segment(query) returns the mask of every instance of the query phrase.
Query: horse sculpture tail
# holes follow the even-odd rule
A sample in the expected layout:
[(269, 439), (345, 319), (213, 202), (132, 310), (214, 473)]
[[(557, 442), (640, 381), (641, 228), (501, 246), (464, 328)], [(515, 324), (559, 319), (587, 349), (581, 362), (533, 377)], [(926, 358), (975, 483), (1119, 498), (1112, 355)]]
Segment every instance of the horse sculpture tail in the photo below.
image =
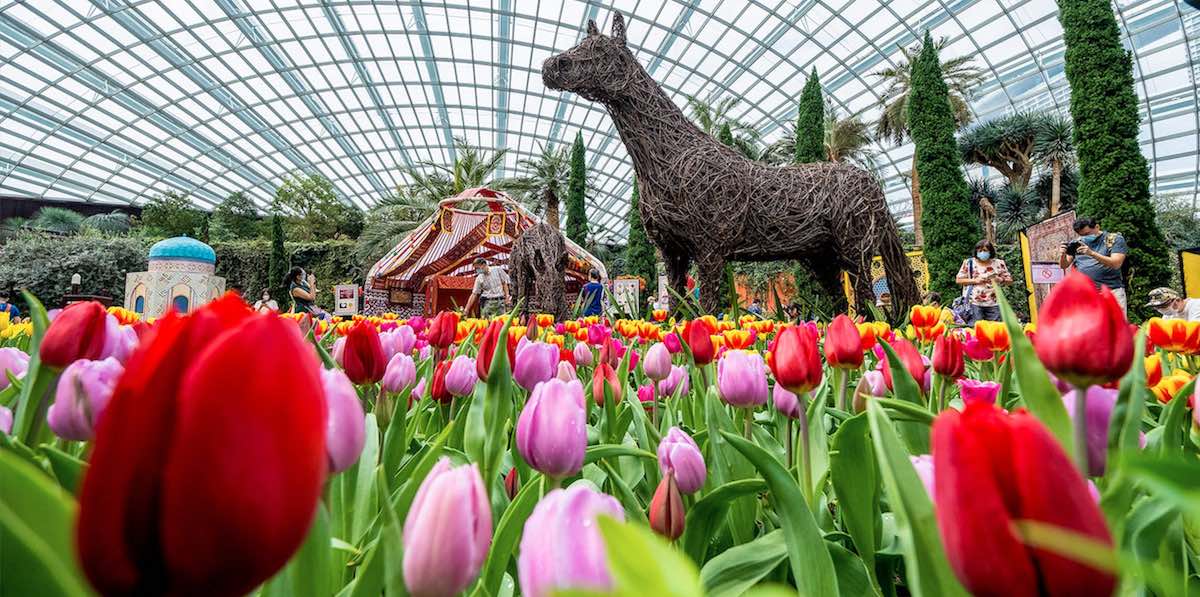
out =
[(921, 304), (921, 297), (910, 262), (903, 247), (895, 221), (886, 213), (878, 229), (880, 234), (879, 250), (885, 270), (892, 299), (894, 319), (900, 319), (907, 313), (911, 306)]

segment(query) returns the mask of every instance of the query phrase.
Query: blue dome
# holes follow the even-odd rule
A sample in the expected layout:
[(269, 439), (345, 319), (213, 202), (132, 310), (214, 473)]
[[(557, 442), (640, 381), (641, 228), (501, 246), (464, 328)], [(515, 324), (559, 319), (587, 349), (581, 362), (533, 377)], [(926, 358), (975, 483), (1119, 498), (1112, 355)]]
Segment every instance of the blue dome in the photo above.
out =
[(153, 245), (149, 252), (149, 260), (188, 260), (214, 264), (216, 260), (215, 251), (208, 245), (195, 239), (183, 236), (163, 240)]

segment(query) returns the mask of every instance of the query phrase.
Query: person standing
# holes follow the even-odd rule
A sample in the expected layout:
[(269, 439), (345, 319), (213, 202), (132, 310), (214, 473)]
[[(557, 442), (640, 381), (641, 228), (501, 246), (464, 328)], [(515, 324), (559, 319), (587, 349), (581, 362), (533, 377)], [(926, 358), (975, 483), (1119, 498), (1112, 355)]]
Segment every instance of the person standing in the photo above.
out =
[(476, 275), (472, 292), (465, 309), (466, 313), (471, 313), (478, 306), (481, 317), (488, 319), (503, 314), (511, 300), (510, 293), (510, 281), (508, 276), (502, 269), (489, 266), (487, 260), (481, 257), (475, 259), (473, 263)]
[(1122, 273), (1122, 269), (1128, 250), (1126, 241), (1121, 234), (1102, 231), (1096, 221), (1089, 217), (1079, 217), (1073, 224), (1073, 230), (1080, 237), (1073, 241), (1060, 244), (1059, 264), (1064, 270), (1072, 266), (1092, 280), (1097, 287), (1104, 286), (1109, 287), (1124, 312), (1127, 312), (1128, 299)]
[(270, 297), (270, 289), (264, 288), (261, 298), (254, 304), (253, 309), (258, 312), (262, 313), (273, 312), (277, 312), (279, 309), (278, 303)]
[(15, 322), (20, 318), (21, 314), (20, 310), (16, 305), (9, 302), (8, 291), (0, 291), (0, 313), (8, 313), (10, 321)]
[(997, 283), (1003, 286), (1011, 285), (1013, 280), (1005, 262), (997, 257), (994, 244), (984, 239), (975, 244), (974, 255), (964, 260), (956, 277), (957, 284), (964, 287), (964, 295), (970, 304), (973, 321), (966, 324), (982, 320), (997, 321), (1001, 319), (996, 290), (993, 284)]
[(284, 281), (288, 287), (288, 293), (292, 300), (291, 313), (308, 313), (315, 316), (319, 314), (315, 304), (316, 294), (316, 280), (314, 274), (308, 274), (300, 267), (294, 266), (289, 271)]
[(1161, 287), (1153, 290), (1149, 293), (1149, 301), (1145, 306), (1157, 310), (1164, 319), (1175, 319), (1189, 321), (1200, 321), (1200, 299), (1192, 298), (1185, 298), (1171, 288)]
[(603, 312), (604, 285), (600, 282), (600, 275), (598, 270), (593, 268), (589, 270), (589, 281), (584, 286), (581, 292), (584, 316), (601, 316)]
[(755, 315), (762, 318), (764, 312), (761, 299), (756, 296), (752, 301), (750, 305), (747, 309), (748, 313)]

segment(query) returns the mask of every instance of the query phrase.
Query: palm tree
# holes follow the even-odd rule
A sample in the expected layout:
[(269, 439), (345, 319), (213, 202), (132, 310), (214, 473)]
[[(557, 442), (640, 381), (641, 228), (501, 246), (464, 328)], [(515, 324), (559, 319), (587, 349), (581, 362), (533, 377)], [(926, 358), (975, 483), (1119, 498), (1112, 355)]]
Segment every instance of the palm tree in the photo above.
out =
[(1074, 164), (1075, 156), (1073, 142), (1073, 125), (1069, 118), (1060, 114), (1055, 114), (1046, 117), (1041, 124), (1033, 144), (1033, 158), (1042, 165), (1052, 170), (1052, 187), (1049, 208), (1049, 215), (1057, 214), (1061, 206), (1061, 197), (1063, 169)]
[(762, 153), (759, 148), (760, 133), (748, 124), (731, 117), (730, 113), (741, 99), (734, 97), (726, 97), (719, 100), (713, 105), (695, 97), (689, 96), (687, 101), (689, 114), (694, 123), (704, 132), (710, 135), (717, 136), (723, 126), (728, 125), (733, 138), (733, 143), (729, 145), (749, 159), (756, 160), (762, 158)]
[(872, 141), (868, 130), (869, 126), (857, 115), (841, 118), (835, 106), (827, 105), (825, 121), (824, 142), (827, 160), (834, 162), (847, 162), (856, 164), (870, 171), (875, 171), (875, 153), (869, 148)]
[(95, 230), (99, 232), (113, 234), (126, 234), (131, 228), (131, 221), (129, 215), (115, 210), (109, 213), (96, 214), (88, 217), (83, 221), (83, 228)]
[(32, 229), (63, 235), (73, 235), (78, 233), (84, 226), (85, 217), (79, 213), (68, 209), (56, 207), (42, 207), (28, 224)]
[(409, 187), (411, 193), (423, 195), (425, 199), (431, 199), (435, 201), (458, 194), (467, 189), (482, 186), (500, 186), (504, 180), (494, 177), (507, 154), (507, 149), (503, 149), (490, 151), (471, 144), (461, 137), (455, 137), (456, 160), (449, 164), (442, 164), (434, 162), (421, 162), (419, 168), (407, 168), (405, 173), (411, 180)]
[(362, 232), (358, 237), (356, 250), (363, 263), (374, 263), (435, 212), (440, 198), (435, 199), (423, 192), (414, 192), (414, 187), (397, 187), (395, 195), (387, 198), (367, 212), (365, 218), (366, 222)]
[(1007, 183), (997, 191), (997, 199), (995, 207), (996, 236), (1004, 244), (1014, 243), (1019, 231), (1041, 220), (1043, 216), (1043, 207), (1041, 201), (1036, 192), (1019, 184)]
[(544, 215), (548, 223), (558, 227), (558, 217), (559, 199), (567, 187), (567, 182), (570, 171), (570, 152), (568, 148), (560, 146), (546, 145), (536, 157), (520, 159), (517, 164), (520, 174), (504, 181), (503, 190), (512, 194), (530, 208), (535, 214)]
[[(920, 52), (920, 44), (909, 48), (901, 48), (902, 58), (894, 67), (886, 68), (871, 74), (884, 80), (888, 84), (881, 101), (882, 113), (875, 126), (876, 138), (890, 140), (897, 145), (903, 144), (909, 137), (907, 118), (908, 104), (911, 87), (911, 67)], [(983, 79), (983, 71), (973, 64), (970, 55), (942, 60), (942, 77), (949, 89), (949, 98), (958, 129), (973, 120), (968, 103), (974, 89)], [(911, 170), (914, 229), (918, 244), (923, 244), (923, 234), (920, 222), (921, 214), (921, 203), (915, 151)], [(943, 37), (934, 45), (940, 53), (948, 42)]]

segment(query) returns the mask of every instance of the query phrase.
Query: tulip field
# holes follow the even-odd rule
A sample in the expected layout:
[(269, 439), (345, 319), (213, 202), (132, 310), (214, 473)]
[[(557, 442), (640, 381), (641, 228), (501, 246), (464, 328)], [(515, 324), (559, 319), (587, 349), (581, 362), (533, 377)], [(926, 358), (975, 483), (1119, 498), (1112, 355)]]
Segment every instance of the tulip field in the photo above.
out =
[(1021, 324), (1004, 303), (1005, 320), (962, 329), (945, 323), (936, 308), (917, 306), (892, 325), (841, 315), (828, 322), (785, 323), (746, 315), (733, 320), (657, 310), (649, 320), (504, 316), (487, 322), (444, 311), (431, 318), (363, 317), (326, 322), (295, 315), (257, 314), (231, 294), (186, 315), (141, 322), (133, 313), (82, 302), (48, 313), (31, 295), (32, 324), (0, 326), (0, 595), (396, 596), (708, 596), (1200, 595), (1200, 429), (1195, 378), (1200, 366), (1200, 323), (1154, 319), (1140, 326), (1127, 323), (1111, 294), (1073, 273), (1044, 301), (1037, 326)]

